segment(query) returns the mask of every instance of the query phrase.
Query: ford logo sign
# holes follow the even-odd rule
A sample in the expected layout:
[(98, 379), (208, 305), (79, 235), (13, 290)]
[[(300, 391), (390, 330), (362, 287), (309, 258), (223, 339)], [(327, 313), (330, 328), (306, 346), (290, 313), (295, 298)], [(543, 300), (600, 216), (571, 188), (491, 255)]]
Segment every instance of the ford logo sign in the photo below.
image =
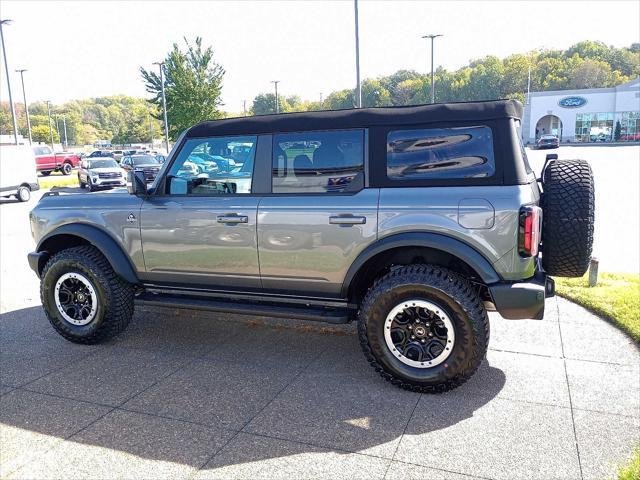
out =
[(561, 99), (558, 103), (559, 106), (565, 108), (576, 108), (586, 105), (587, 101), (584, 97), (574, 96), (570, 96)]

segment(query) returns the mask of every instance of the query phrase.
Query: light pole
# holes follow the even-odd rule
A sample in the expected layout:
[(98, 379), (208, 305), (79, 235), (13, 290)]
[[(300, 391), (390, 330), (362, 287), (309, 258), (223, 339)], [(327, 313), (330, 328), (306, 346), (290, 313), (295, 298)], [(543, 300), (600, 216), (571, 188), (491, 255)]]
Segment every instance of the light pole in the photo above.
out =
[(356, 108), (362, 108), (362, 101), (361, 84), (360, 75), (359, 52), (359, 25), (358, 4), (358, 0), (354, 0), (355, 27), (355, 45), (356, 67), (356, 78), (357, 82), (356, 87)]
[(51, 145), (52, 151), (54, 151), (55, 150), (54, 145), (54, 140), (52, 126), (51, 112), (50, 105), (50, 101), (48, 100), (45, 102), (47, 103), (48, 115), (48, 120), (50, 133)]
[(24, 80), (23, 73), (27, 71), (26, 69), (20, 69), (15, 72), (19, 72), (21, 76), (21, 81), (23, 92), (23, 98), (25, 109), (27, 124), (28, 129), (29, 143), (32, 144), (32, 137), (30, 119), (29, 115), (27, 102), (26, 97), (26, 93), (24, 84)]
[(278, 90), (278, 83), (280, 82), (279, 80), (271, 81), (271, 83), (273, 83), (275, 87), (275, 113), (278, 114), (279, 112)]
[(434, 39), (438, 37), (443, 36), (442, 34), (429, 34), (422, 37), (423, 38), (429, 38), (431, 41), (431, 104), (435, 103), (434, 77)]
[(161, 91), (162, 95), (163, 111), (164, 119), (165, 141), (166, 151), (168, 155), (169, 149), (168, 124), (167, 115), (167, 111), (165, 94), (164, 79), (164, 75), (163, 71), (165, 63), (163, 62), (154, 62), (154, 65), (158, 65), (160, 70)]
[(63, 121), (64, 140), (64, 148), (66, 152), (66, 150), (68, 146), (67, 136), (66, 119), (66, 114), (64, 114), (62, 115)]
[(14, 140), (16, 145), (18, 145), (18, 132), (16, 115), (15, 108), (12, 98), (9, 73), (9, 69), (7, 61), (6, 49), (5, 47), (2, 26), (6, 24), (10, 24), (11, 20), (7, 19), (5, 20), (0, 20), (0, 41), (2, 46), (5, 68), (8, 89), (9, 99), (11, 110), (13, 124)]

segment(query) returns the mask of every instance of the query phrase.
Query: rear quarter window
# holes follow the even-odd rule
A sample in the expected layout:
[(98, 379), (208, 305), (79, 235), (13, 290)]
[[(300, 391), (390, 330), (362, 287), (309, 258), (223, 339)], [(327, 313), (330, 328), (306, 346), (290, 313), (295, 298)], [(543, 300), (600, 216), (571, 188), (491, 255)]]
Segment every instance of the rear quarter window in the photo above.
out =
[(495, 172), (495, 162), (492, 131), (488, 126), (394, 130), (389, 132), (387, 139), (387, 157), (386, 171), (388, 179), (392, 181), (409, 180), (423, 180), (476, 178), (491, 177)]

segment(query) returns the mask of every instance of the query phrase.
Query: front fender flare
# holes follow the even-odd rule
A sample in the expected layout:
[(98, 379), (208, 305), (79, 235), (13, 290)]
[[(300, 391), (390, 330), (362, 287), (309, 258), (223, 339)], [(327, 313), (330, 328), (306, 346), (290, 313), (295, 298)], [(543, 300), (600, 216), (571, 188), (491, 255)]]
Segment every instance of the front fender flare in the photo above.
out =
[(407, 232), (384, 237), (368, 247), (355, 259), (348, 271), (342, 286), (341, 293), (343, 297), (347, 297), (351, 283), (362, 266), (370, 259), (376, 255), (390, 249), (401, 247), (426, 247), (446, 252), (460, 259), (470, 266), (480, 277), (485, 284), (492, 284), (502, 280), (489, 261), (474, 248), (459, 240), (442, 234), (427, 232)]
[[(71, 235), (82, 238), (101, 251), (114, 270), (116, 274), (126, 281), (133, 284), (140, 283), (133, 265), (119, 244), (107, 233), (98, 227), (85, 224), (67, 224), (59, 227), (50, 232), (42, 238), (38, 244), (36, 251), (40, 253), (47, 251), (47, 241), (52, 239), (56, 236), (63, 235)], [(44, 265), (39, 265), (40, 272)]]

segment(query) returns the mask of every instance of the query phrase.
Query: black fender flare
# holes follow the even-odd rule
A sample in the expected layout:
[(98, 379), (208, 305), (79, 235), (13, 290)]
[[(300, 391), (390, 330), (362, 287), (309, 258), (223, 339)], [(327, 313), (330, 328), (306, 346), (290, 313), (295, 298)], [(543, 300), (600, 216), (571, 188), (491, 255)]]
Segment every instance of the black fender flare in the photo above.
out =
[[(117, 242), (107, 233), (98, 227), (86, 224), (69, 224), (58, 227), (47, 234), (39, 242), (36, 251), (42, 253), (47, 252), (46, 245), (47, 241), (59, 235), (72, 235), (81, 238), (97, 248), (103, 254), (114, 270), (116, 274), (126, 281), (133, 284), (140, 283), (134, 267), (128, 257)], [(39, 266), (40, 272), (44, 265)]]
[(407, 232), (387, 236), (377, 241), (362, 251), (349, 268), (342, 286), (341, 295), (346, 299), (351, 284), (361, 267), (370, 259), (376, 255), (390, 249), (401, 247), (426, 247), (446, 252), (460, 259), (470, 266), (480, 277), (486, 285), (501, 281), (501, 279), (490, 262), (474, 248), (463, 242), (454, 238), (441, 234), (429, 232)]

